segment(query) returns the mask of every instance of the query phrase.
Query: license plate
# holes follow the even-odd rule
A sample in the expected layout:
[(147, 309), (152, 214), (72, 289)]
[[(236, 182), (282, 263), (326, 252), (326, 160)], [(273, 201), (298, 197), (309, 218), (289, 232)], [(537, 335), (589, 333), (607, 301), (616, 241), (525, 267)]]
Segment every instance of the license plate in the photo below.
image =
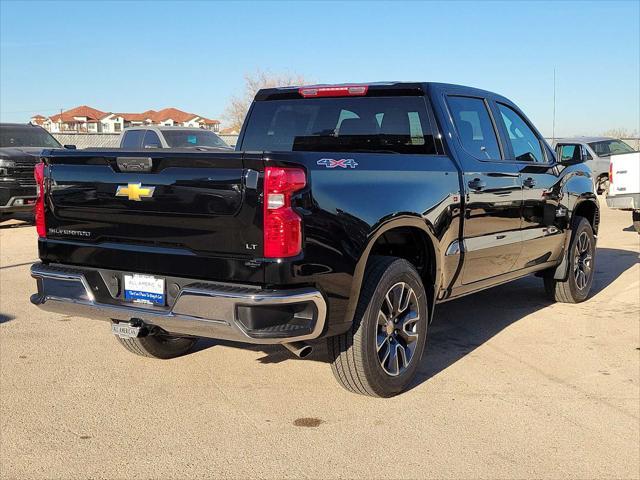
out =
[(112, 333), (120, 337), (127, 338), (134, 338), (138, 337), (141, 329), (141, 327), (137, 327), (130, 325), (132, 324), (121, 322), (123, 323), (112, 323)]
[(165, 279), (149, 275), (133, 274), (124, 274), (124, 281), (125, 300), (131, 302), (156, 305), (165, 305)]

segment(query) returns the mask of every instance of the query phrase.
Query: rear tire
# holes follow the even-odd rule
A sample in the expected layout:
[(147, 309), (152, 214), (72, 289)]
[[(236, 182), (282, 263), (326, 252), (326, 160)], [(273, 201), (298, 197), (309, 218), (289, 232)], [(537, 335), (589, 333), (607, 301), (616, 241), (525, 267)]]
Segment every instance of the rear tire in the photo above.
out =
[(636, 232), (640, 234), (640, 210), (634, 210), (632, 213), (633, 225)]
[(428, 309), (425, 291), (421, 278), (412, 264), (405, 260), (393, 257), (376, 256), (371, 258), (366, 270), (352, 327), (348, 332), (328, 339), (328, 349), (334, 376), (344, 388), (354, 393), (378, 397), (390, 397), (403, 391), (413, 379), (419, 366), (424, 349), (427, 331)]
[(552, 300), (564, 303), (579, 303), (586, 300), (592, 285), (595, 271), (595, 239), (592, 228), (587, 219), (579, 217), (568, 251), (568, 272), (566, 280), (560, 281), (553, 278), (552, 274), (544, 277), (544, 283), (545, 291)]
[(187, 337), (176, 337), (165, 335), (149, 335), (149, 336), (134, 338), (125, 338), (117, 336), (116, 337), (120, 344), (126, 348), (129, 352), (146, 357), (162, 359), (169, 359), (181, 356), (191, 350), (197, 341), (197, 338)]

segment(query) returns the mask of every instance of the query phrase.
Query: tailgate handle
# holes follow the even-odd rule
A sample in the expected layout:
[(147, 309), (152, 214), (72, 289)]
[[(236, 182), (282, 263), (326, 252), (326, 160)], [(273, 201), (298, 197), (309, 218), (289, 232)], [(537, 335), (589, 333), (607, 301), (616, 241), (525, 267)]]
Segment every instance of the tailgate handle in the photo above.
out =
[(146, 172), (151, 171), (152, 167), (152, 158), (148, 157), (117, 157), (116, 160), (119, 170), (123, 172)]

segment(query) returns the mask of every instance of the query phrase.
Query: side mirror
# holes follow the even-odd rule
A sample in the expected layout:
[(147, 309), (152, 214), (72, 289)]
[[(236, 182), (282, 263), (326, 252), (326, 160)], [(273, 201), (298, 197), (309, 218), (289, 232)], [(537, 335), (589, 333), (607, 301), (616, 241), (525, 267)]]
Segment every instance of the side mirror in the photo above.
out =
[(588, 157), (584, 147), (585, 146), (572, 144), (573, 145), (557, 145), (556, 150), (557, 164), (564, 166), (577, 165), (575, 164), (583, 163)]
[(77, 149), (76, 145), (68, 144), (66, 144), (62, 146), (66, 149), (75, 150)]

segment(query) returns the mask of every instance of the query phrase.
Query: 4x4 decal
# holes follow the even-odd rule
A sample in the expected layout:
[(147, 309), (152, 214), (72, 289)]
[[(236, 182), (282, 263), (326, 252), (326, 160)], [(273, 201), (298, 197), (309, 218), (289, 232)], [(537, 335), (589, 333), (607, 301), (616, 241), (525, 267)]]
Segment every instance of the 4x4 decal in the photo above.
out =
[(325, 166), (327, 168), (334, 168), (338, 167), (345, 168), (354, 168), (359, 164), (353, 159), (335, 159), (323, 158), (317, 161), (317, 165)]

